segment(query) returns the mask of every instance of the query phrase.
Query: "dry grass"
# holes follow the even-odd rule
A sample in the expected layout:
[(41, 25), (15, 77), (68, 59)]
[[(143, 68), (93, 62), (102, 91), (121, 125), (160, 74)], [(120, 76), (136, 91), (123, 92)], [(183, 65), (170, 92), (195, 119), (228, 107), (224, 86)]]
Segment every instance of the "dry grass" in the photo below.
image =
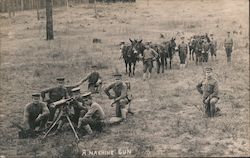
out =
[[(141, 0), (134, 4), (125, 4), (119, 3), (107, 5), (97, 4), (98, 18), (94, 18), (94, 11), (91, 5), (74, 6), (67, 11), (61, 8), (56, 8), (54, 12), (55, 41), (45, 41), (45, 18), (38, 22), (35, 17), (35, 11), (27, 11), (20, 13), (13, 19), (7, 19), (7, 14), (1, 14), (1, 44), (0, 49), (1, 53), (0, 120), (0, 155), (4, 155), (20, 157), (34, 156), (79, 157), (82, 149), (107, 149), (128, 148), (132, 149), (132, 157), (149, 156), (168, 157), (179, 156), (249, 156), (249, 138), (248, 134), (249, 118), (249, 51), (246, 45), (249, 41), (248, 31), (248, 1), (231, 1), (227, 2), (221, 1), (190, 1), (186, 4), (181, 1), (168, 1), (158, 0), (149, 2), (150, 8), (145, 1)], [(97, 64), (100, 72), (104, 79), (104, 87), (113, 81), (111, 76), (117, 67), (123, 74), (125, 71), (124, 64), (120, 57), (118, 44), (122, 41), (129, 42), (128, 38), (141, 38), (145, 41), (149, 40), (159, 43), (164, 39), (160, 39), (161, 32), (168, 39), (176, 35), (179, 43), (179, 34), (183, 33), (188, 37), (196, 33), (206, 33), (214, 33), (219, 44), (218, 57), (216, 63), (209, 62), (215, 69), (215, 76), (220, 85), (220, 100), (218, 104), (222, 112), (222, 116), (211, 119), (203, 118), (194, 105), (200, 105), (200, 97), (194, 86), (202, 77), (202, 66), (198, 67), (192, 62), (188, 62), (188, 68), (183, 71), (179, 70), (178, 64), (179, 60), (176, 53), (173, 60), (173, 68), (158, 76), (154, 70), (151, 81), (142, 82), (142, 63), (137, 63), (136, 74), (132, 79), (125, 75), (124, 79), (130, 81), (132, 86), (131, 90), (135, 99), (132, 106), (136, 114), (125, 123), (115, 126), (93, 138), (83, 138), (78, 145), (74, 143), (74, 136), (70, 130), (58, 136), (52, 137), (44, 141), (40, 139), (18, 140), (16, 129), (10, 127), (10, 121), (21, 121), (23, 106), (29, 102), (32, 93), (54, 85), (56, 76), (65, 76), (68, 84), (76, 83), (89, 72), (90, 64)], [(231, 66), (227, 65), (224, 51), (222, 45), (226, 30), (234, 30), (238, 32), (234, 34), (235, 48), (233, 55), (233, 62)], [(114, 115), (114, 109), (109, 106), (111, 102), (104, 94), (94, 96), (95, 100), (103, 106), (104, 110), (109, 117)], [(94, 38), (102, 39), (102, 43), (91, 43)], [(86, 90), (86, 85), (82, 85), (82, 89)], [(44, 9), (41, 15), (44, 16)]]

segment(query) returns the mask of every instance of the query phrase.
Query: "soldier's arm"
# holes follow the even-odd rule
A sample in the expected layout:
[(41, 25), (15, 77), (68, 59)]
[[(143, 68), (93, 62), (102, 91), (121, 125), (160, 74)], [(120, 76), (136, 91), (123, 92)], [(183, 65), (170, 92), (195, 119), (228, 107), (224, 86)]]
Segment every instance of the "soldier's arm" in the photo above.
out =
[(218, 85), (217, 81), (215, 81), (213, 91), (213, 93), (209, 95), (209, 99), (213, 98), (214, 97), (218, 97), (218, 93), (219, 89), (218, 91)]
[(29, 116), (28, 107), (29, 104), (27, 104), (24, 109), (23, 123), (25, 128), (28, 128), (26, 129), (30, 128), (29, 125), (28, 120)]
[(84, 116), (83, 119), (86, 118), (91, 118), (96, 111), (97, 110), (96, 106), (94, 106), (92, 105), (88, 111)]
[(42, 114), (39, 115), (36, 119), (36, 121), (39, 121), (43, 118), (49, 115), (50, 112), (48, 108), (45, 103), (41, 103), (42, 105)]
[(126, 98), (127, 96), (127, 86), (124, 82), (122, 88), (122, 89), (120, 97), (116, 98), (115, 101)]
[(104, 91), (109, 98), (111, 97), (111, 94), (109, 93), (110, 89), (112, 89), (115, 85), (115, 83), (114, 83), (110, 85), (106, 88), (105, 89)]
[(199, 93), (202, 94), (203, 94), (202, 87), (202, 81), (198, 83), (196, 87)]
[(46, 94), (47, 93), (48, 93), (54, 88), (49, 88), (45, 89), (41, 91), (41, 96), (43, 100), (43, 102)]

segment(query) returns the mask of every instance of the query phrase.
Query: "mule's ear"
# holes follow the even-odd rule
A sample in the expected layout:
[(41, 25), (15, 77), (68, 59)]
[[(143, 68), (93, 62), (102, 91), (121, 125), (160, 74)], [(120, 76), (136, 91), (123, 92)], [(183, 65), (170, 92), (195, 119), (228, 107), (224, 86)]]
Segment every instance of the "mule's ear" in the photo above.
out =
[(129, 37), (130, 42), (133, 43), (133, 42)]
[(139, 43), (140, 43), (144, 40), (140, 40)]

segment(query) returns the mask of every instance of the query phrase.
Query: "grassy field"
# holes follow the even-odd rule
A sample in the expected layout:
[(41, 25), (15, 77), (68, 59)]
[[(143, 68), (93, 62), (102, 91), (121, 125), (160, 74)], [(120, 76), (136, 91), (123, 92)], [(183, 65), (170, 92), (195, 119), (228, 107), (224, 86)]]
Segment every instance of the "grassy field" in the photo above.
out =
[[(9, 157), (71, 157), (80, 156), (83, 150), (127, 150), (133, 152), (118, 156), (124, 157), (155, 156), (161, 157), (166, 156), (250, 156), (249, 131), (249, 14), (249, 1), (245, 0), (234, 1), (230, 0), (200, 0), (184, 1), (180, 0), (174, 1), (157, 0), (152, 1), (140, 0), (135, 3), (97, 4), (97, 18), (95, 18), (93, 6), (87, 5), (74, 6), (70, 8), (54, 8), (54, 26), (55, 40), (46, 42), (45, 21), (45, 11), (41, 9), (42, 19), (37, 22), (36, 11), (30, 11), (18, 12), (14, 18), (8, 19), (8, 14), (0, 14), (0, 74), (0, 154)], [(199, 33), (213, 33), (219, 44), (218, 55), (216, 62), (209, 62), (214, 68), (214, 75), (219, 83), (220, 99), (218, 106), (221, 110), (221, 116), (210, 119), (204, 118), (194, 105), (201, 105), (200, 96), (195, 87), (199, 80), (203, 78), (202, 66), (196, 66), (193, 61), (188, 61), (188, 67), (184, 70), (179, 70), (179, 60), (176, 54), (173, 60), (173, 69), (159, 75), (154, 71), (151, 79), (143, 83), (142, 76), (142, 62), (137, 64), (135, 77), (124, 76), (124, 80), (130, 81), (132, 87), (131, 92), (135, 98), (132, 104), (135, 115), (128, 118), (127, 122), (112, 127), (94, 137), (83, 137), (79, 143), (75, 143), (73, 134), (66, 126), (65, 133), (43, 140), (39, 139), (17, 140), (17, 129), (11, 127), (11, 122), (22, 122), (24, 104), (31, 102), (31, 94), (40, 90), (54, 85), (56, 77), (65, 75), (67, 84), (73, 84), (79, 81), (89, 72), (91, 64), (97, 64), (100, 72), (104, 79), (104, 87), (113, 81), (112, 75), (117, 67), (125, 75), (125, 65), (120, 58), (119, 45), (121, 41), (129, 42), (128, 38), (148, 40), (158, 43), (168, 40), (174, 35), (180, 42), (180, 34), (184, 34), (186, 38)], [(222, 46), (223, 41), (226, 36), (226, 31), (234, 31), (233, 37), (235, 42), (231, 65), (227, 65), (225, 52)], [(94, 96), (94, 100), (101, 104), (108, 117), (114, 116), (115, 112), (110, 106), (111, 101), (103, 93)], [(93, 38), (99, 38), (103, 42), (96, 44), (92, 43)], [(86, 84), (81, 87), (83, 91), (87, 88)], [(160, 38), (160, 34), (164, 34), (165, 39)]]

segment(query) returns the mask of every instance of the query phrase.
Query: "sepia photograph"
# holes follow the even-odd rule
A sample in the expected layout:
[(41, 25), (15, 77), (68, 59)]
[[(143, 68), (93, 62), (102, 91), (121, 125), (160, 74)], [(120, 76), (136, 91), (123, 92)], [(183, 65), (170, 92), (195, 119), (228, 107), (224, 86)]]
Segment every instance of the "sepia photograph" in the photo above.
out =
[(150, 157), (250, 157), (250, 117), (249, 44), (249, 0), (0, 0), (0, 158), (82, 158), (86, 157), (101, 158), (111, 157), (115, 158)]

